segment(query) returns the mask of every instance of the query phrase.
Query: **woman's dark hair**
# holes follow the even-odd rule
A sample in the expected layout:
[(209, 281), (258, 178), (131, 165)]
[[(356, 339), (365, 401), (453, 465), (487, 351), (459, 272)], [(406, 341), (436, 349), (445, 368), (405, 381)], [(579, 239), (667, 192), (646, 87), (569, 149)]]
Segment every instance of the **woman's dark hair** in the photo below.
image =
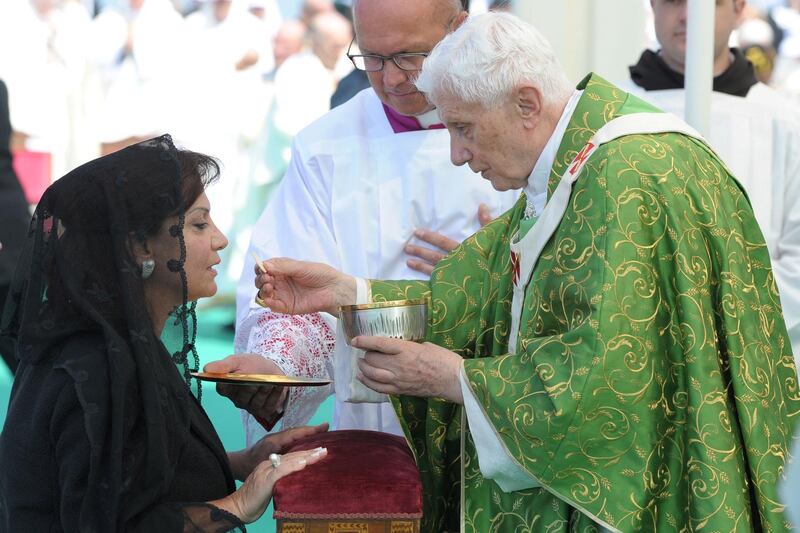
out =
[(166, 183), (157, 176), (146, 176), (141, 182), (137, 181), (128, 186), (129, 192), (126, 196), (131, 227), (135, 232), (141, 236), (147, 237), (155, 235), (167, 218), (178, 215), (181, 210), (186, 209), (194, 203), (207, 187), (218, 179), (220, 171), (218, 162), (212, 157), (188, 150), (176, 149), (176, 158), (181, 173), (180, 180), (181, 184), (180, 199), (183, 204), (170, 210), (168, 203), (149, 205), (148, 200), (154, 193), (158, 195), (169, 194), (168, 187), (169, 179)]
[[(175, 148), (174, 159), (165, 161), (159, 157), (160, 165), (133, 160), (123, 169), (97, 164), (93, 172), (87, 175), (85, 165), (61, 178), (51, 189), (58, 200), (52, 208), (52, 214), (60, 219), (62, 226), (57, 250), (58, 260), (53, 263), (49, 278), (48, 299), (54, 307), (67, 306), (58, 312), (79, 312), (65, 287), (67, 281), (60, 273), (59, 265), (88, 263), (92, 264), (91, 275), (79, 283), (83, 291), (103, 292), (108, 295), (102, 310), (105, 315), (120, 332), (128, 331), (115, 303), (119, 301), (118, 265), (121, 258), (133, 269), (140, 269), (128, 247), (123, 251), (125, 258), (115, 257), (113, 243), (121, 237), (110, 212), (115, 206), (124, 207), (124, 213), (114, 213), (119, 221), (126, 219), (125, 228), (128, 238), (143, 242), (157, 233), (167, 219), (183, 213), (219, 175), (219, 165), (215, 159), (204, 154)], [(171, 233), (182, 243), (182, 218)], [(173, 174), (179, 172), (179, 179)]]

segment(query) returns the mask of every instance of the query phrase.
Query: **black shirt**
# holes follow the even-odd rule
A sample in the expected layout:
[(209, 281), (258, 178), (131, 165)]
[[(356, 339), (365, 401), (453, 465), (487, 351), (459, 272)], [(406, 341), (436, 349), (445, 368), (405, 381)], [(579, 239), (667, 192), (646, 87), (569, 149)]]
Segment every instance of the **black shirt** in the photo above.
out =
[[(659, 54), (650, 50), (645, 50), (636, 65), (629, 66), (629, 70), (632, 81), (638, 86), (648, 91), (655, 90), (679, 89), (684, 88), (685, 80), (684, 75), (671, 69), (664, 61)], [(738, 48), (731, 48), (730, 50), (734, 57), (732, 64), (722, 73), (713, 79), (713, 91), (744, 97), (757, 82), (753, 66), (746, 58)]]
[[(34, 364), (22, 362), (15, 378), (7, 417), (0, 441), (0, 531), (48, 532), (79, 531), (80, 512), (86, 489), (91, 449), (88, 425), (92, 424), (93, 404), (81, 398), (83, 389), (97, 376), (100, 382), (107, 368), (98, 368), (81, 382), (60, 367), (57, 359)], [(236, 490), (226, 454), (216, 432), (199, 403), (192, 397), (189, 402), (189, 435), (172, 474), (171, 488), (128, 525), (132, 531), (184, 531), (184, 520), (181, 504), (212, 501), (226, 496)], [(125, 477), (136, 476), (136, 466), (146, 461), (144, 444), (136, 441), (147, 433), (134, 422), (132, 442), (126, 447)], [(102, 362), (105, 356), (94, 359)], [(191, 395), (185, 385), (186, 395)]]

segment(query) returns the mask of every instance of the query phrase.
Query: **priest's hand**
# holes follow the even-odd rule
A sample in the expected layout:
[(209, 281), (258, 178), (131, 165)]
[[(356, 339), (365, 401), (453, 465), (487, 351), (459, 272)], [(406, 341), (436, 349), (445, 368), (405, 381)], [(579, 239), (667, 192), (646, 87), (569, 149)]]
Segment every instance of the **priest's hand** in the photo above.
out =
[(337, 316), (339, 306), (354, 304), (356, 300), (356, 282), (354, 277), (342, 273), (325, 264), (300, 261), (282, 258), (263, 261), (264, 271), (257, 265), (255, 283), (259, 291), (257, 296), (261, 299), (259, 303), (275, 312), (287, 314), (304, 314), (322, 311)]
[[(407, 244), (404, 251), (413, 258), (407, 260), (407, 266), (412, 269), (421, 272), (430, 276), (437, 263), (442, 260), (445, 256), (460, 244), (456, 241), (449, 238), (440, 233), (424, 229), (419, 229), (414, 232), (415, 238), (434, 247), (419, 246), (411, 244)], [(494, 219), (490, 210), (486, 204), (482, 203), (479, 206), (477, 215), (481, 228)]]
[(265, 436), (249, 448), (240, 451), (227, 453), (235, 479), (242, 481), (247, 478), (260, 463), (267, 460), (272, 453), (283, 453), (297, 442), (310, 436), (328, 431), (328, 423), (324, 423), (314, 426), (305, 426), (293, 428)]
[(463, 363), (461, 356), (432, 343), (417, 343), (390, 338), (361, 336), (353, 339), (352, 345), (366, 351), (365, 358), (358, 361), (360, 371), (359, 380), (368, 387), (378, 392), (397, 395), (406, 395), (422, 397), (439, 397), (458, 404), (463, 403), (459, 377)]
[[(280, 419), (283, 414), (289, 390), (285, 387), (270, 385), (246, 386), (217, 383), (216, 389), (219, 394), (230, 399), (236, 407), (247, 411), (254, 416), (262, 426), (269, 431)], [(204, 372), (251, 374), (261, 374), (284, 375), (284, 373), (276, 363), (271, 360), (256, 354), (241, 354), (230, 356), (224, 359), (208, 363), (204, 368)]]

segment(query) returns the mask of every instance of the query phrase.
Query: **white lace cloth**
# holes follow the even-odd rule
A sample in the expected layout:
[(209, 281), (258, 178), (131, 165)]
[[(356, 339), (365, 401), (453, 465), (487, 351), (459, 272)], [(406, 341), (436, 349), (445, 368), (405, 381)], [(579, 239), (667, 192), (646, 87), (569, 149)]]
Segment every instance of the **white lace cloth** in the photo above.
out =
[[(286, 375), (331, 379), (333, 350), (335, 342), (335, 331), (324, 317), (319, 313), (295, 316), (279, 314), (266, 309), (252, 308), (237, 330), (234, 342), (235, 353), (256, 353), (275, 362)], [(319, 406), (333, 391), (329, 385), (321, 387), (291, 387), (281, 423), (285, 429), (306, 424), (314, 414)], [(242, 419), (245, 431), (247, 446), (252, 445), (267, 433), (258, 421), (246, 411), (242, 411)]]

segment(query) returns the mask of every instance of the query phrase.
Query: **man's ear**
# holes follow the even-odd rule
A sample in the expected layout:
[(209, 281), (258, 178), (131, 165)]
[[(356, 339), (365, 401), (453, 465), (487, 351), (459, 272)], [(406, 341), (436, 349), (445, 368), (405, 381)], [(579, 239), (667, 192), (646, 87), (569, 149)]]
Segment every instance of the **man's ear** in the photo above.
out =
[(453, 21), (450, 26), (450, 32), (452, 32), (459, 28), (467, 19), (470, 14), (466, 11), (461, 11), (456, 17)]
[(526, 127), (535, 127), (538, 123), (541, 117), (543, 109), (541, 92), (535, 87), (527, 85), (523, 85), (516, 90), (515, 99), (516, 108), (520, 118)]

